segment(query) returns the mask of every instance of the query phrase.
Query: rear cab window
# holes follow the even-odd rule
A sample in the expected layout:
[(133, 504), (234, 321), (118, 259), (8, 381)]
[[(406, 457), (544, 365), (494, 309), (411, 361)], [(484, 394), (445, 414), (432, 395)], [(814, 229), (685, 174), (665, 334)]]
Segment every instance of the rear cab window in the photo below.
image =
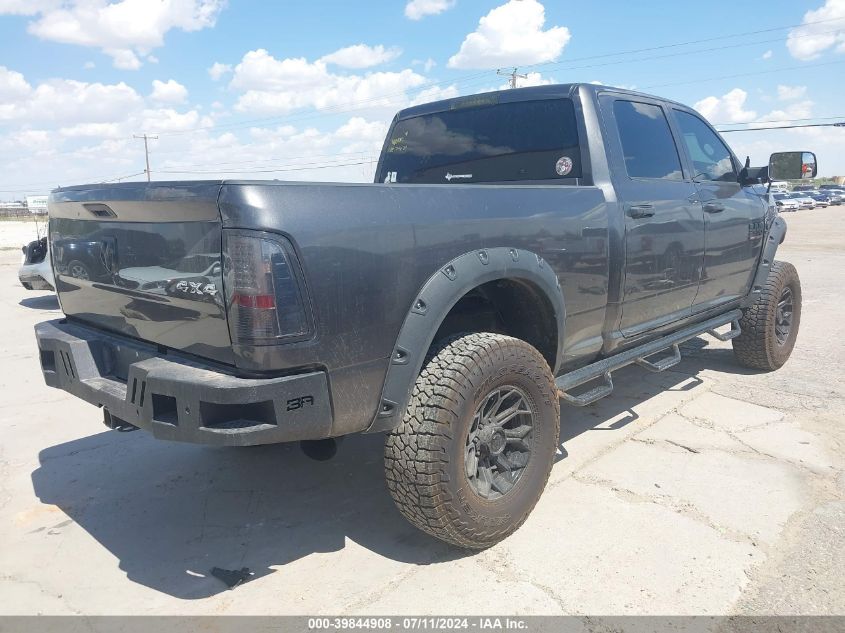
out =
[(582, 175), (581, 158), (574, 105), (569, 98), (549, 99), (487, 104), (467, 107), (460, 101), (453, 102), (448, 110), (398, 120), (390, 131), (384, 150), (381, 165), (376, 177), (377, 182), (429, 184), (477, 184), (526, 181), (560, 181), (571, 184)]

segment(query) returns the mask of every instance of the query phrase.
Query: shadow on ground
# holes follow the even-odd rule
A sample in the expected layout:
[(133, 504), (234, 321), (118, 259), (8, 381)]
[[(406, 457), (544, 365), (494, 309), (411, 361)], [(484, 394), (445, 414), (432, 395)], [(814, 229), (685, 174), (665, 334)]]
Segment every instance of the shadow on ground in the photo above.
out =
[[(181, 599), (200, 599), (227, 590), (221, 582), (207, 575), (212, 566), (233, 569), (248, 567), (259, 577), (274, 572), (273, 568), (315, 553), (343, 550), (348, 539), (378, 555), (410, 564), (431, 564), (470, 555), (436, 541), (407, 524), (394, 507), (382, 479), (382, 435), (362, 435), (346, 438), (336, 458), (328, 462), (312, 462), (294, 445), (223, 449), (160, 442), (140, 432), (126, 434), (106, 432), (47, 448), (40, 453), (40, 466), (31, 474), (35, 492), (43, 503), (56, 505), (114, 555), (130, 580)], [(585, 432), (615, 430), (637, 419), (632, 408), (665, 390), (693, 390), (701, 386), (696, 369), (707, 365), (711, 351), (721, 357), (721, 350), (697, 349), (695, 361), (678, 366), (684, 371), (654, 375), (629, 367), (615, 374), (620, 393), (583, 409), (562, 405), (562, 443)]]
[(60, 306), (56, 295), (51, 293), (52, 294), (24, 298), (19, 303), (21, 306), (32, 309), (49, 310), (58, 310)]

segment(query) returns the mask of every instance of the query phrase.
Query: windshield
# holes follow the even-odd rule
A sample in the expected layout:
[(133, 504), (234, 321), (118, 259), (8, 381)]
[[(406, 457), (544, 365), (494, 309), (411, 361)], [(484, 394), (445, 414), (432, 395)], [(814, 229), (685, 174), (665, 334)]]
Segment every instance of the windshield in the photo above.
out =
[(399, 120), (391, 130), (377, 178), (378, 182), (457, 184), (486, 183), (517, 181), (574, 179), (581, 176), (581, 161), (573, 102), (569, 99), (550, 99), (466, 107), (457, 102), (451, 110)]

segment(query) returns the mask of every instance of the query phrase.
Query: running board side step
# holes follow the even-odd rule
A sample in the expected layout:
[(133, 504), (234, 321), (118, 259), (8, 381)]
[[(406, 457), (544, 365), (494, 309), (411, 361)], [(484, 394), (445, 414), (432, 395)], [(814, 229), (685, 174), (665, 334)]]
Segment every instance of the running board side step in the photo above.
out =
[[(635, 363), (648, 370), (656, 373), (664, 371), (678, 364), (681, 360), (680, 344), (703, 334), (709, 334), (722, 341), (733, 339), (740, 334), (739, 320), (742, 314), (740, 310), (735, 310), (700, 323), (695, 324), (663, 337), (598, 361), (558, 377), (555, 382), (561, 399), (575, 406), (587, 406), (613, 392), (612, 372)], [(603, 379), (599, 385), (579, 394), (568, 393), (573, 389), (599, 378)], [(672, 354), (655, 361), (649, 361), (648, 358), (671, 348)], [(732, 329), (724, 334), (716, 333), (716, 329), (727, 324), (732, 324)]]
[(741, 334), (741, 329), (739, 324), (739, 320), (735, 320), (731, 322), (731, 330), (723, 334), (719, 333), (714, 330), (709, 331), (706, 333), (721, 341), (727, 341), (731, 340), (735, 338)]

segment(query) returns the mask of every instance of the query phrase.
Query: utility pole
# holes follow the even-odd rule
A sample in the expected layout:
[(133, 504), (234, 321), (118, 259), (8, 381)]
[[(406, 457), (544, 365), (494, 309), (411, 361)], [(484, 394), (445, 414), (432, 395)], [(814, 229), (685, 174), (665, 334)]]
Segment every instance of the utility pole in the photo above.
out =
[(146, 170), (145, 170), (147, 177), (149, 183), (151, 179), (150, 170), (148, 143), (148, 139), (157, 140), (159, 136), (148, 136), (146, 133), (142, 135), (133, 135), (133, 138), (138, 139), (143, 139), (145, 148)]
[(526, 74), (520, 74), (516, 71), (519, 69), (515, 67), (509, 72), (505, 71), (502, 69), (497, 69), (497, 75), (509, 77), (509, 85), (511, 89), (517, 88), (517, 79), (520, 78), (526, 79), (529, 76)]

